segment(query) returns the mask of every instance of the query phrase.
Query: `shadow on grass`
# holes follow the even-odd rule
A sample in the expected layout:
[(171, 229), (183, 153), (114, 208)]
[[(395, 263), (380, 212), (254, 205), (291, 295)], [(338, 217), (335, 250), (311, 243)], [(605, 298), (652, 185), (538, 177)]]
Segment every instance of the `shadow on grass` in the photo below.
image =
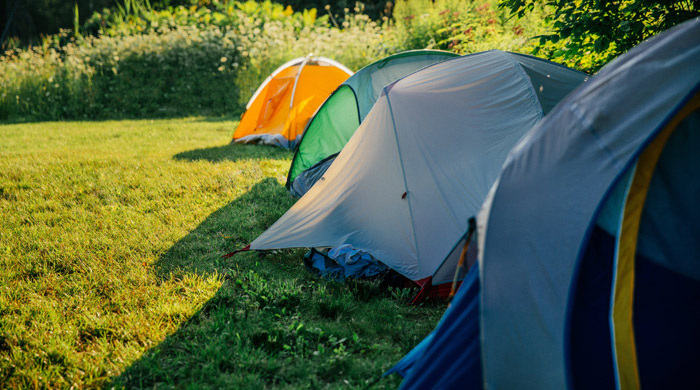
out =
[(245, 246), (275, 222), (294, 202), (284, 187), (272, 178), (267, 178), (253, 185), (248, 192), (213, 213), (195, 229), (176, 243), (158, 259), (154, 266), (161, 278), (170, 278), (171, 273), (175, 275), (194, 273), (202, 275), (217, 272), (221, 273), (231, 264), (231, 260), (223, 259), (222, 255)]
[[(397, 388), (401, 378), (393, 376), (378, 381), (389, 366), (385, 362), (397, 361), (396, 350), (409, 351), (435, 326), (434, 322), (425, 320), (426, 314), (406, 306), (409, 296), (402, 298), (382, 287), (379, 281), (357, 281), (344, 284), (322, 280), (305, 270), (300, 260), (304, 250), (284, 250), (262, 255), (250, 251), (224, 260), (222, 254), (245, 246), (281, 216), (294, 202), (282, 185), (271, 177), (257, 183), (246, 193), (215, 212), (163, 254), (156, 262), (155, 269), (162, 282), (176, 289), (169, 297), (176, 294), (182, 301), (180, 312), (175, 308), (163, 310), (159, 302), (151, 302), (152, 308), (163, 311), (156, 320), (178, 328), (161, 342), (143, 353), (141, 357), (105, 385), (106, 389), (175, 388), (228, 388), (235, 389), (292, 388), (342, 388), (372, 384), (373, 389)], [(209, 277), (215, 273), (223, 283), (214, 295), (191, 317), (187, 309), (189, 293), (178, 291), (200, 286), (193, 276)], [(414, 323), (407, 332), (404, 321), (395, 321), (403, 317)]]
[(179, 153), (172, 157), (177, 160), (219, 162), (252, 159), (277, 159), (290, 156), (292, 152), (277, 147), (266, 145), (252, 145), (231, 143), (227, 145), (196, 149)]
[(250, 275), (265, 274), (266, 282), (272, 285), (288, 282), (282, 280), (289, 274), (279, 269), (293, 266), (289, 262), (267, 261), (261, 262), (255, 253), (240, 254), (230, 259), (223, 259), (222, 255), (247, 244), (285, 212), (294, 202), (285, 189), (271, 177), (257, 183), (245, 194), (213, 213), (190, 233), (176, 243), (158, 259), (154, 267), (162, 281), (175, 280), (194, 274), (206, 276), (216, 273), (224, 279), (224, 284), (210, 300), (188, 320), (179, 324), (176, 332), (168, 336), (163, 342), (147, 351), (120, 375), (111, 379), (104, 388), (152, 388), (156, 387), (197, 388), (238, 388), (250, 382), (252, 374), (256, 378), (273, 373), (276, 363), (268, 360), (260, 361), (257, 350), (248, 351), (242, 356), (236, 356), (235, 346), (241, 345), (241, 336), (260, 327), (260, 321), (254, 320), (248, 325), (244, 322), (248, 312), (240, 313), (240, 302), (247, 299), (246, 295), (241, 296), (241, 287), (232, 280)]

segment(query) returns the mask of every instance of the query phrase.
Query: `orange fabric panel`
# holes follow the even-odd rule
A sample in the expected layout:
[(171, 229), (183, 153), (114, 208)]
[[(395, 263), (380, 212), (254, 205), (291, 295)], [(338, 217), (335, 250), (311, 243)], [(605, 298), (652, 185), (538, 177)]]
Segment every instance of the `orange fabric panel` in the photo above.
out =
[(254, 134), (281, 134), (287, 139), (291, 141), (302, 133), (308, 121), (318, 108), (339, 85), (348, 78), (348, 74), (336, 67), (307, 64), (302, 69), (294, 93), (293, 107), (289, 109), (296, 77), (300, 67), (299, 65), (292, 66), (282, 71), (269, 82), (244, 114), (233, 136), (234, 140), (246, 136)]
[(307, 123), (320, 106), (337, 87), (350, 76), (340, 69), (335, 67), (329, 66), (307, 65), (303, 69), (299, 80), (294, 98), (294, 107), (287, 122), (287, 127), (283, 134), (287, 139), (292, 140), (303, 133)]
[(257, 133), (282, 133), (288, 113), (289, 103), (293, 86), (299, 68), (298, 64), (285, 69), (273, 78), (263, 89), (244, 114), (233, 136), (234, 140), (249, 135)]

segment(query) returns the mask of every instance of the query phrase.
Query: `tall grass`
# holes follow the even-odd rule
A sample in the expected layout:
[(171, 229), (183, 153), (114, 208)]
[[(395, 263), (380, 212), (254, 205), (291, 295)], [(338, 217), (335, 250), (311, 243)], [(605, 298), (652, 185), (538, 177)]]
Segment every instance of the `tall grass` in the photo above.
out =
[[(360, 4), (338, 16), (334, 8), (297, 11), (269, 1), (258, 2), (212, 1), (208, 7), (173, 7), (163, 10), (152, 9), (147, 1), (126, 0), (116, 9), (94, 14), (81, 28), (82, 34), (65, 31), (44, 40), (42, 45), (24, 50), (10, 50), (0, 57), (0, 120), (89, 119), (135, 117), (170, 117), (197, 114), (220, 115), (237, 115), (262, 80), (279, 65), (293, 58), (313, 53), (335, 59), (355, 70), (379, 58), (404, 50), (433, 48), (453, 51), (462, 54), (495, 49), (554, 56), (562, 49), (558, 45), (544, 44), (530, 37), (547, 33), (549, 14), (546, 6), (539, 5), (523, 19), (514, 18), (494, 0), (398, 0), (393, 11), (394, 18), (374, 21), (364, 14)], [(580, 58), (567, 64), (586, 69), (593, 61), (589, 58)]]
[[(164, 34), (153, 33), (121, 37), (106, 36), (71, 42), (58, 49), (49, 45), (9, 54), (0, 64), (0, 118), (15, 119), (105, 118), (126, 116), (149, 117), (184, 115), (196, 112), (229, 113), (237, 109), (238, 91), (234, 85), (235, 70), (230, 64), (236, 64), (239, 57), (235, 35), (217, 28), (199, 29), (192, 27), (181, 27)], [(227, 66), (221, 68), (223, 58), (227, 59)]]
[(268, 1), (261, 3), (234, 3), (215, 11), (208, 8), (177, 8), (164, 11), (157, 11), (141, 8), (109, 13), (92, 18), (86, 27), (106, 21), (97, 36), (77, 37), (67, 32), (51, 37), (38, 47), (7, 52), (0, 62), (0, 120), (10, 120), (184, 116), (195, 113), (216, 115), (240, 113), (247, 100), (261, 81), (282, 62), (311, 52), (338, 60), (347, 66), (356, 69), (386, 54), (386, 49), (382, 44), (380, 27), (366, 16), (360, 14), (347, 17), (342, 29), (330, 26), (313, 11), (294, 12)]

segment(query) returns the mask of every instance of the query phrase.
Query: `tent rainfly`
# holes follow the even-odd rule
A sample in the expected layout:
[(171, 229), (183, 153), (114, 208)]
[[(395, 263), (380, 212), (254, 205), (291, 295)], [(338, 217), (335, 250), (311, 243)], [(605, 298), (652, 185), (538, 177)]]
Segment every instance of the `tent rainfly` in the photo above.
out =
[(431, 338), (411, 354), (414, 363), (403, 361), (401, 369), (411, 366), (401, 389), (448, 388), (523, 388), (551, 389), (574, 388), (699, 388), (700, 344), (700, 211), (700, 153), (700, 20), (696, 19), (650, 39), (616, 59), (565, 100), (511, 152), (495, 187), (485, 202), (479, 221), (480, 258), (478, 262), (481, 273), (470, 274)]
[(240, 143), (264, 143), (291, 149), (295, 147), (309, 119), (334, 89), (354, 73), (339, 63), (327, 58), (308, 55), (290, 61), (277, 68), (260, 86), (251, 98), (238, 126), (233, 135), (233, 141)]
[(528, 56), (494, 50), (465, 56), (432, 65), (387, 86), (364, 121), (322, 178), (284, 215), (249, 246), (255, 250), (296, 247), (332, 247), (346, 244), (369, 253), (404, 276), (423, 285), (432, 280), (432, 285), (452, 281), (458, 255), (449, 257), (445, 266), (440, 265), (466, 230), (468, 219), (476, 214), (512, 146), (560, 100), (584, 80), (587, 75), (551, 62)]
[(289, 172), (286, 185), (294, 196), (300, 197), (321, 177), (336, 155), (342, 149), (373, 106), (385, 86), (415, 71), (438, 62), (457, 57), (454, 53), (435, 50), (414, 50), (395, 54), (367, 65), (341, 84), (323, 104), (310, 121), (297, 147)]

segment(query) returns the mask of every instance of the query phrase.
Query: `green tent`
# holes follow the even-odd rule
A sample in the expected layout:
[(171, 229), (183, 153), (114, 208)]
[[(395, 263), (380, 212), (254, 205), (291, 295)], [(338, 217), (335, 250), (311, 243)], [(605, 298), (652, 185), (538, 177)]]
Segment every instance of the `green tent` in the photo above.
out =
[(287, 186), (295, 196), (302, 196), (323, 173), (336, 154), (343, 148), (375, 103), (384, 87), (407, 75), (432, 64), (456, 57), (455, 53), (433, 50), (414, 50), (396, 54), (377, 61), (361, 69), (337, 88), (324, 103), (309, 122), (296, 150), (288, 175)]

